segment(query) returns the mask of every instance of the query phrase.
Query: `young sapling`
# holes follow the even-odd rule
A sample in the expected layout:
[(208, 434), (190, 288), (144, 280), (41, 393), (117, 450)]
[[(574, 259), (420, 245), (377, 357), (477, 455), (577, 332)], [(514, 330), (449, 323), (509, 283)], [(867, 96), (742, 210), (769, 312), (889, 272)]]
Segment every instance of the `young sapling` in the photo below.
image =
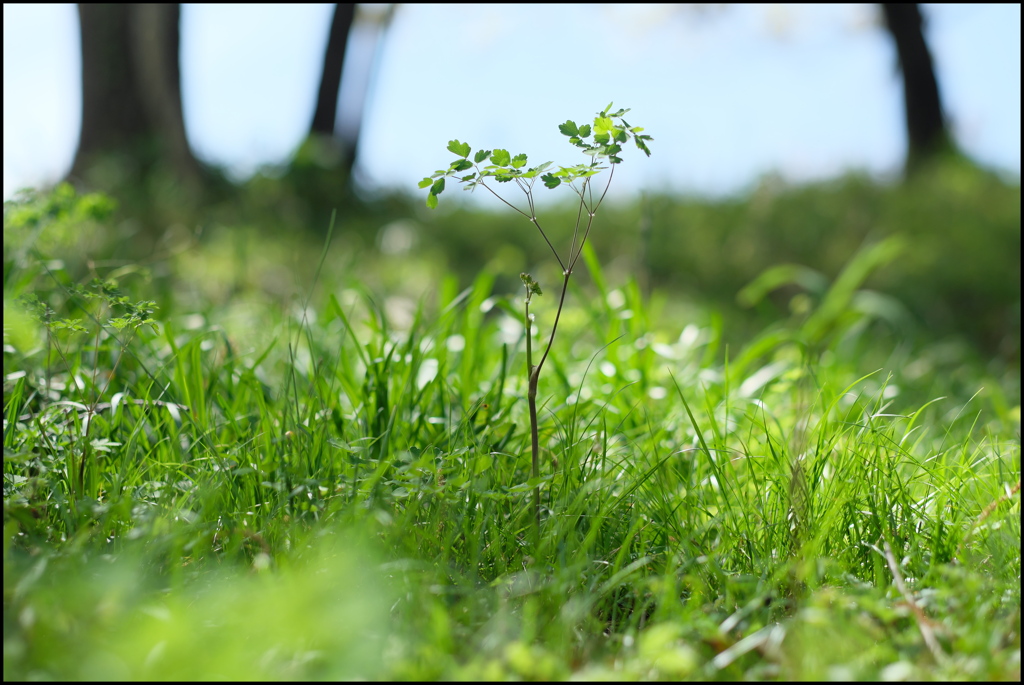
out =
[[(436, 208), (447, 178), (455, 178), (468, 191), (482, 186), (513, 210), (522, 215), (536, 226), (562, 270), (563, 279), (553, 325), (538, 363), (533, 362), (531, 301), (533, 296), (542, 294), (541, 288), (529, 273), (520, 274), (526, 290), (524, 306), (529, 410), (531, 434), (532, 479), (539, 479), (539, 435), (536, 399), (540, 373), (553, 345), (571, 276), (589, 235), (596, 214), (608, 190), (623, 145), (632, 139), (638, 148), (650, 157), (647, 141), (654, 140), (640, 128), (631, 126), (622, 118), (629, 110), (622, 109), (612, 112), (612, 102), (593, 119), (593, 125), (578, 126), (572, 119), (558, 126), (559, 130), (590, 159), (584, 163), (551, 171), (551, 161), (527, 169), (527, 154), (512, 155), (505, 149), (478, 150), (470, 160), (471, 146), (458, 140), (451, 140), (446, 148), (458, 157), (447, 169), (439, 170), (419, 183), (420, 188), (430, 188), (426, 203), (429, 208)], [(563, 259), (537, 218), (533, 189), (538, 178), (546, 188), (553, 189), (565, 184), (579, 196), (579, 205), (570, 247)], [(526, 196), (526, 210), (518, 207), (497, 193), (488, 182), (490, 178), (499, 184), (513, 182)], [(604, 188), (596, 198), (590, 182), (609, 165), (611, 170)], [(539, 536), (540, 518), (540, 485), (534, 487), (533, 500), (535, 534)]]

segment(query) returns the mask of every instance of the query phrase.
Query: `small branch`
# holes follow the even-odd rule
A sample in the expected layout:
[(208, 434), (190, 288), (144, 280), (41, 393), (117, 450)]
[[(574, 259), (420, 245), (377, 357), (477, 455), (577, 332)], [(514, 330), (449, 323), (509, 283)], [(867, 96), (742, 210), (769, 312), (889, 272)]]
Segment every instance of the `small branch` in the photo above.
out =
[(561, 313), (563, 309), (565, 299), (567, 292), (568, 283), (571, 276), (571, 271), (567, 270), (563, 272), (564, 277), (558, 306), (555, 319), (549, 339), (543, 355), (540, 361), (534, 369), (531, 378), (535, 376), (538, 378), (544, 363), (552, 347)]
[(480, 182), (479, 184), (490, 192), (501, 201), (509, 207), (520, 214), (528, 218), (532, 218), (528, 214), (506, 200), (487, 185), (486, 183)]
[(884, 551), (888, 566), (893, 576), (896, 587), (912, 610), (924, 641), (937, 663), (941, 665), (946, 663), (947, 657), (938, 642), (930, 625), (931, 621), (916, 602), (906, 586), (900, 572), (897, 561), (888, 542), (884, 540)]
[[(530, 420), (531, 438), (532, 475), (534, 479), (539, 478), (539, 430), (537, 416), (536, 400), (539, 376), (535, 372), (532, 363), (532, 323), (530, 319), (529, 308), (532, 292), (528, 284), (525, 302), (525, 315), (528, 380), (528, 403)], [(539, 545), (540, 517), (540, 497), (539, 484), (534, 489), (533, 497), (535, 545), (535, 550)]]
[(534, 223), (551, 250), (555, 258), (564, 272), (566, 268), (557, 251), (540, 225), (536, 216), (533, 216), (530, 221)]
[(613, 177), (616, 165), (611, 163), (611, 170), (609, 174), (608, 181), (604, 190), (597, 204), (590, 212), (596, 214), (597, 210), (603, 202), (606, 195), (610, 187), (610, 184)]
[[(576, 246), (581, 218), (586, 204), (582, 194), (580, 194), (580, 203), (574, 228), (569, 253), (570, 271), (575, 262), (574, 255), (576, 253)], [(584, 191), (589, 183), (589, 178), (584, 181)], [(582, 241), (580, 244), (580, 250), (582, 250)]]
[(531, 215), (532, 219), (536, 219), (536, 210), (532, 194), (532, 182), (529, 189), (524, 189), (524, 193), (526, 194)]
[[(614, 173), (615, 166), (613, 164), (607, 184), (596, 206), (592, 208), (588, 207), (589, 217), (587, 226), (583, 238), (580, 243), (579, 249), (574, 256), (570, 254), (570, 263), (569, 270), (572, 270), (582, 253), (583, 247), (589, 235), (597, 210), (602, 202), (610, 186), (611, 179)], [(586, 188), (589, 189), (589, 178)]]
[(572, 270), (580, 257), (584, 246), (588, 237), (594, 221), (594, 213), (590, 213), (589, 216), (587, 226), (585, 230), (583, 238), (580, 243), (579, 248), (575, 254), (571, 257), (569, 270)]

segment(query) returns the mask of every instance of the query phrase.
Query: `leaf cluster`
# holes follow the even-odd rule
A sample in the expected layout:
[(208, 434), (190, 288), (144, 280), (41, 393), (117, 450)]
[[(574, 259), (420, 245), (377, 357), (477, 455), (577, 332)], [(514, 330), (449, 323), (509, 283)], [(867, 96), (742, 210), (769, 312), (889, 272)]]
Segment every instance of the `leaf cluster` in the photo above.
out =
[[(158, 308), (155, 302), (150, 300), (141, 300), (133, 303), (130, 298), (122, 293), (116, 280), (94, 278), (87, 286), (72, 284), (65, 287), (67, 295), (80, 301), (99, 300), (112, 311), (122, 308), (124, 315), (107, 319), (107, 324), (118, 330), (129, 329), (133, 331), (145, 325), (151, 326), (156, 329), (157, 323), (152, 315)], [(81, 324), (81, 319), (64, 318), (58, 317), (54, 309), (40, 300), (36, 293), (25, 293), (18, 298), (19, 305), (31, 318), (51, 331), (70, 331), (85, 334), (89, 330)]]
[[(557, 170), (549, 171), (553, 163), (549, 161), (534, 167), (527, 167), (527, 154), (512, 155), (506, 149), (478, 150), (470, 160), (472, 149), (469, 144), (456, 139), (449, 141), (447, 149), (458, 157), (447, 169), (438, 170), (418, 184), (420, 188), (430, 188), (426, 203), (429, 208), (436, 208), (439, 196), (446, 186), (446, 179), (452, 177), (464, 184), (466, 190), (473, 190), (479, 185), (485, 185), (486, 179), (493, 178), (500, 183), (515, 181), (527, 192), (539, 177), (546, 188), (554, 189), (565, 183), (594, 176), (607, 167), (600, 164), (606, 160), (610, 164), (621, 163), (622, 145), (632, 139), (637, 147), (649, 156), (647, 141), (653, 140), (651, 136), (643, 133), (644, 128), (630, 126), (622, 117), (630, 110), (622, 109), (612, 112), (612, 102), (593, 119), (593, 125), (578, 125), (571, 119), (559, 125), (559, 131), (569, 138), (569, 142), (580, 149), (591, 158), (589, 162), (570, 166), (559, 166)], [(458, 176), (463, 172), (471, 170), (469, 174)]]

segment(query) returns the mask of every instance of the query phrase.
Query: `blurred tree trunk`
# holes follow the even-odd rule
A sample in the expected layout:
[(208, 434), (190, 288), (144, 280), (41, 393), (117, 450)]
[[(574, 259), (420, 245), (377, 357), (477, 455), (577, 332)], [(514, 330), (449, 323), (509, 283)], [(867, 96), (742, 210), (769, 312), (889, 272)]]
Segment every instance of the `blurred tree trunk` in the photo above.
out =
[(350, 31), (355, 17), (355, 3), (337, 3), (335, 9), (329, 34), (315, 112), (309, 134), (333, 136), (337, 115), (337, 108), (345, 55)]
[(882, 4), (886, 27), (894, 39), (903, 78), (905, 105), (905, 118), (908, 137), (907, 171), (911, 172), (923, 162), (944, 148), (949, 141), (932, 59), (922, 29), (923, 21), (918, 4), (887, 4)]
[[(375, 52), (394, 12), (394, 4), (368, 9), (364, 7), (357, 9), (354, 3), (337, 3), (335, 8), (327, 43), (317, 101), (307, 143), (312, 144), (313, 155), (321, 166), (333, 169), (350, 177), (356, 159), (366, 92), (371, 79)], [(345, 81), (346, 102), (339, 103), (343, 87), (343, 73), (347, 56), (357, 67), (366, 67), (363, 73), (356, 72), (354, 77), (350, 67), (349, 78), (353, 82)], [(354, 42), (351, 37), (357, 33), (358, 37)]]
[[(103, 186), (142, 180), (159, 167), (167, 167), (175, 177), (187, 185), (197, 186), (203, 170), (188, 144), (184, 125), (180, 87), (179, 47), (180, 43), (180, 4), (78, 4), (82, 61), (82, 124), (78, 148), (71, 172), (72, 177)], [(97, 174), (97, 165), (114, 161)]]
[(309, 134), (312, 143), (322, 148), (328, 153), (323, 158), (328, 164), (350, 176), (355, 159), (355, 140), (344, 140), (336, 135), (336, 126), (340, 91), (346, 53), (352, 26), (355, 18), (356, 8), (355, 3), (336, 3), (323, 62), (323, 66), (316, 106)]

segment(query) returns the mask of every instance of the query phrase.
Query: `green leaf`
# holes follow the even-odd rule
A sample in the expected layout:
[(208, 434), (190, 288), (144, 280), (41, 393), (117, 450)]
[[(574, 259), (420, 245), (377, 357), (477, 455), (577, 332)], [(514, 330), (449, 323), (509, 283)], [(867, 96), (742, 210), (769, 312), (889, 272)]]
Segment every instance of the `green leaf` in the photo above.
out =
[(536, 167), (531, 168), (521, 175), (524, 178), (535, 178), (544, 171), (551, 165), (551, 162), (546, 162)]
[(652, 154), (647, 146), (643, 141), (642, 138), (646, 137), (649, 138), (649, 136), (639, 136), (634, 139), (636, 146), (640, 149), (649, 157)]
[(69, 330), (82, 333), (87, 332), (87, 329), (79, 323), (80, 319), (60, 319), (50, 322), (48, 325), (51, 330)]
[(607, 116), (608, 113), (611, 109), (613, 105), (613, 102), (609, 102), (605, 109), (601, 112), (601, 116), (603, 117)]
[(543, 176), (542, 175), (541, 179), (546, 187), (552, 189), (558, 187), (561, 183), (561, 179), (556, 176), (552, 174), (547, 174)]
[(466, 159), (461, 159), (452, 163), (451, 167), (451, 171), (458, 172), (464, 171), (473, 167), (473, 163)]
[(567, 136), (575, 136), (579, 134), (579, 130), (575, 122), (571, 120), (567, 120), (564, 124), (559, 125), (560, 132)]
[(607, 117), (603, 116), (595, 118), (594, 123), (594, 129), (597, 133), (602, 134), (610, 132), (615, 129), (614, 121)]
[(590, 136), (591, 132), (591, 125), (584, 125), (579, 128), (578, 134), (580, 138), (586, 138)]
[(491, 155), (491, 159), (494, 164), (500, 166), (505, 166), (509, 165), (511, 158), (510, 154), (507, 150), (501, 149), (495, 149)]
[(520, 168), (526, 165), (527, 159), (527, 154), (519, 154), (514, 157), (511, 161), (511, 165), (515, 168)]
[(439, 195), (444, 190), (445, 186), (445, 178), (438, 178), (433, 184), (429, 193), (433, 196)]
[(471, 150), (470, 146), (465, 143), (461, 143), (458, 139), (449, 141), (447, 148), (448, 150), (461, 157), (466, 158), (469, 154)]
[(427, 207), (431, 209), (435, 209), (438, 205), (438, 196), (432, 193), (428, 195), (426, 202)]
[(422, 189), (432, 185), (434, 181), (430, 177), (426, 177), (421, 181), (419, 182), (418, 187)]
[(491, 150), (478, 150), (474, 157), (474, 161), (479, 164), (487, 159), (491, 154)]

